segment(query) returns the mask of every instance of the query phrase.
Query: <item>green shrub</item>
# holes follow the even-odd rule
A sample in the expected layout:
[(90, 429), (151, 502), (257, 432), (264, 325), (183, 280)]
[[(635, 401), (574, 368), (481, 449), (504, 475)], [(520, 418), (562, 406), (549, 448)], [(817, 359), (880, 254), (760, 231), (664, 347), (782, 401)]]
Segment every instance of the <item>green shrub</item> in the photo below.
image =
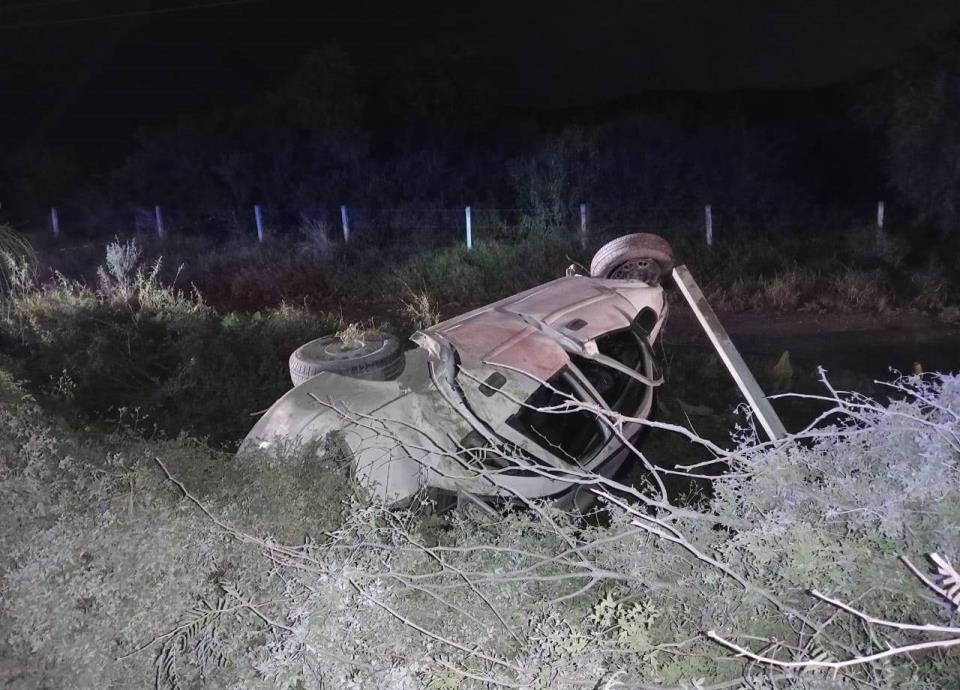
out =
[(286, 362), (290, 352), (305, 341), (336, 330), (338, 321), (330, 316), (284, 305), (259, 312), (221, 315), (206, 305), (197, 292), (185, 292), (161, 282), (159, 261), (147, 271), (137, 266), (137, 245), (113, 243), (108, 251), (108, 265), (102, 269), (99, 287), (95, 290), (61, 276), (42, 286), (9, 295), (5, 303), (0, 328), (6, 349), (23, 359), (25, 374), (41, 388), (65, 376), (71, 383), (77, 409), (103, 416), (113, 408), (142, 408), (163, 429), (175, 435), (183, 429), (222, 441), (236, 441), (250, 425), (250, 414), (265, 408), (290, 386)]
[(0, 222), (0, 289), (7, 291), (16, 290), (31, 274), (35, 267), (37, 258), (34, 249), (26, 238), (15, 230), (11, 225)]
[(572, 239), (562, 234), (535, 232), (519, 242), (487, 241), (479, 243), (471, 250), (461, 247), (444, 248), (412, 258), (398, 267), (390, 279), (386, 294), (392, 294), (406, 286), (430, 295), (435, 302), (441, 305), (456, 305), (462, 308), (480, 306), (562, 276), (572, 257), (580, 255), (582, 251)]
[[(4, 601), (0, 616), (9, 663), (0, 672), (29, 668), (31, 684), (59, 687), (174, 687), (387, 688), (519, 686), (556, 689), (622, 683), (687, 688), (744, 682), (794, 688), (863, 687), (949, 688), (958, 671), (956, 657), (941, 651), (843, 670), (836, 679), (817, 671), (791, 675), (740, 659), (701, 635), (707, 628), (779, 659), (848, 658), (923, 637), (862, 622), (810, 597), (811, 587), (891, 621), (951, 623), (952, 610), (931, 603), (921, 585), (897, 567), (896, 557), (935, 551), (958, 562), (960, 377), (943, 376), (900, 380), (888, 406), (855, 395), (833, 400), (839, 413), (831, 425), (772, 449), (741, 431), (728, 473), (715, 481), (713, 497), (701, 507), (650, 503), (646, 509), (611, 493), (606, 519), (588, 523), (546, 508), (489, 515), (462, 511), (446, 518), (369, 506), (350, 496), (343, 457), (322, 448), (292, 448), (274, 455), (231, 459), (187, 439), (150, 442), (126, 431), (86, 436), (52, 420), (7, 378), (0, 382), (1, 497), (13, 518), (2, 527)], [(167, 480), (155, 457), (178, 483)]]
[[(701, 635), (706, 628), (781, 659), (845, 658), (917, 639), (912, 634), (860, 623), (809, 596), (812, 587), (892, 620), (949, 624), (955, 612), (931, 604), (922, 588), (897, 568), (896, 556), (937, 552), (959, 563), (960, 378), (915, 377), (898, 382), (885, 406), (856, 395), (830, 401), (840, 412), (818, 431), (771, 449), (741, 429), (725, 473), (703, 496), (669, 505), (631, 484), (609, 494), (605, 514), (588, 522), (544, 507), (489, 515), (465, 512), (446, 517), (370, 506), (352, 494), (347, 462), (332, 445), (233, 458), (217, 442), (233, 443), (252, 426), (251, 416), (288, 388), (286, 355), (308, 338), (338, 329), (339, 319), (285, 306), (221, 315), (194, 291), (177, 290), (158, 261), (144, 268), (137, 243), (112, 243), (96, 289), (60, 275), (38, 287), (28, 271), (4, 297), (0, 333), (7, 357), (0, 372), (0, 658), (0, 686), (105, 687), (471, 688), (502, 684), (523, 687), (616, 687), (617, 682), (690, 688), (744, 682), (761, 687), (949, 687), (958, 672), (956, 659), (943, 651), (846, 670), (836, 680), (817, 672), (791, 676), (738, 658)], [(534, 232), (517, 241), (481, 242), (472, 252), (453, 247), (386, 266), (376, 251), (338, 250), (328, 257), (235, 249), (209, 261), (224, 276), (241, 263), (250, 285), (263, 276), (272, 295), (290, 295), (358, 273), (331, 294), (355, 288), (357, 300), (417, 298), (408, 319), (430, 322), (437, 313), (483, 304), (550, 279), (584, 252), (570, 238)], [(848, 267), (833, 257), (811, 270), (778, 253), (770, 244), (723, 244), (714, 253), (677, 243), (717, 301), (728, 307), (882, 309), (896, 300), (886, 267)], [(910, 283), (931, 297), (917, 306), (948, 310), (949, 293), (924, 279)], [(9, 372), (16, 370), (41, 397), (42, 407)], [(97, 418), (96, 425), (77, 424), (78, 413)], [(825, 256), (825, 247), (809, 246), (808, 256)], [(650, 458), (670, 467), (678, 458)]]
[[(22, 655), (23, 663), (0, 664), (0, 685), (16, 688), (16, 680), (28, 687), (149, 687), (178, 677), (184, 684), (196, 683), (226, 661), (213, 682), (214, 687), (257, 676), (245, 651), (263, 644), (261, 629), (242, 620), (190, 621), (191, 613), (216, 604), (229, 580), (283, 597), (282, 586), (269, 576), (269, 567), (255, 549), (228, 535), (200, 512), (192, 510), (161, 470), (155, 458), (190, 485), (192, 491), (233, 525), (290, 540), (327, 532), (339, 526), (348, 485), (342, 457), (316, 448), (287, 449), (283, 456), (252, 456), (241, 462), (188, 438), (150, 442), (123, 428), (102, 435), (75, 431), (52, 418), (4, 374), (0, 384), (0, 499), (5, 507), (0, 533), (2, 591), (0, 656)], [(165, 631), (180, 630), (142, 653), (118, 659)], [(154, 665), (163, 651), (174, 658), (175, 666)], [(214, 633), (208, 622), (230, 631), (230, 636)]]
[[(588, 266), (591, 254), (605, 241), (630, 230), (653, 229), (671, 241), (678, 260), (689, 265), (709, 298), (722, 310), (793, 311), (797, 309), (883, 312), (904, 307), (939, 313), (956, 303), (958, 296), (958, 266), (945, 266), (942, 259), (956, 254), (952, 247), (910, 248), (905, 235), (886, 234), (878, 240), (874, 227), (838, 228), (834, 235), (822, 230), (765, 230), (762, 234), (725, 226), (712, 247), (706, 246), (700, 233), (667, 225), (654, 228), (592, 227), (587, 250), (569, 228), (525, 229), (493, 218), (494, 233), (482, 233), (471, 252), (458, 245), (440, 246), (419, 253), (411, 243), (377, 244), (360, 234), (347, 245), (329, 242), (329, 228), (307, 218), (299, 232), (305, 239), (273, 238), (263, 244), (237, 238), (221, 243), (195, 237), (171, 237), (163, 244), (148, 236), (140, 240), (144, 257), (166, 257), (159, 275), (165, 284), (195, 285), (205, 301), (222, 313), (232, 311), (249, 312), (291, 303), (336, 313), (348, 321), (372, 322), (404, 336), (422, 320), (408, 311), (409, 289), (427, 297), (444, 316), (465, 308), (478, 306), (561, 275), (572, 260)], [(75, 251), (53, 255), (71, 278), (95, 275), (78, 257), (89, 251), (80, 247)], [(917, 275), (930, 278), (918, 283)]]

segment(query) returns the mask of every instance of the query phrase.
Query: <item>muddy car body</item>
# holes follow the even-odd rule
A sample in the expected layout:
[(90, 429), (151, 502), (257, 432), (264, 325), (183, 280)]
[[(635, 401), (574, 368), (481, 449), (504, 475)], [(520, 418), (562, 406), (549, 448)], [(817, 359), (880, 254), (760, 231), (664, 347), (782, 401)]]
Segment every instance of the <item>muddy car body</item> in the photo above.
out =
[(643, 425), (638, 421), (619, 424), (602, 410), (641, 420), (650, 414), (658, 379), (652, 348), (663, 327), (668, 310), (663, 289), (651, 276), (614, 278), (568, 275), (415, 333), (411, 339), (416, 346), (394, 355), (404, 361), (387, 380), (369, 380), (350, 373), (320, 372), (297, 385), (273, 405), (249, 433), (243, 447), (268, 449), (279, 443), (315, 441), (332, 433), (351, 459), (352, 476), (375, 497), (390, 504), (402, 504), (425, 490), (439, 497), (469, 497), (485, 501), (501, 499), (551, 499), (566, 507), (581, 504), (584, 493), (573, 479), (584, 472), (612, 476), (630, 455), (632, 442)]

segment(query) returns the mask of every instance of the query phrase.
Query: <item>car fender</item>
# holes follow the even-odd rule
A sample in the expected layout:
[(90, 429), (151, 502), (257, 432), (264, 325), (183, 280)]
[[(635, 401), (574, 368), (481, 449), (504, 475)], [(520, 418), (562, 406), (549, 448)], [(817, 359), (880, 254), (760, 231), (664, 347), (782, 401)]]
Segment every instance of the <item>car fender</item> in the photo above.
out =
[(311, 378), (290, 390), (273, 404), (260, 418), (241, 444), (239, 453), (281, 449), (292, 444), (303, 445), (322, 440), (335, 431), (351, 457), (351, 476), (376, 500), (393, 505), (404, 503), (422, 487), (431, 465), (426, 458), (416, 457), (420, 448), (427, 457), (432, 437), (443, 437), (430, 421), (451, 423), (441, 415), (445, 406), (437, 404), (439, 395), (431, 389), (426, 368), (426, 353), (415, 351), (408, 354), (404, 375), (397, 380), (381, 381), (361, 379), (325, 372)]

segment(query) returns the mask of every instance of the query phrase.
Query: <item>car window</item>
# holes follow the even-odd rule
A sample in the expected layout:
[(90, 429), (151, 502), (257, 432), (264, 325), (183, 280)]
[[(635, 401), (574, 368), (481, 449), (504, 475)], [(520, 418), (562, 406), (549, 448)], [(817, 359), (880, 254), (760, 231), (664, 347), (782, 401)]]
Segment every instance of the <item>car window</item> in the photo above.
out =
[[(573, 355), (571, 359), (612, 410), (628, 416), (636, 414), (644, 395), (644, 385), (635, 379), (621, 372), (583, 357)], [(634, 333), (628, 330), (609, 334), (597, 339), (597, 347), (599, 352), (635, 370), (641, 369), (643, 350), (640, 342)]]
[[(596, 454), (610, 435), (595, 414), (586, 410), (564, 413), (550, 412), (569, 402), (571, 396), (577, 400), (592, 402), (592, 398), (569, 369), (564, 369), (536, 390), (521, 408), (507, 420), (507, 424), (541, 447), (569, 461), (586, 462)], [(642, 406), (646, 390), (645, 384), (621, 372), (583, 357), (572, 355), (571, 360), (611, 410), (629, 416), (635, 416)], [(635, 370), (644, 369), (644, 347), (637, 334), (629, 329), (602, 336), (596, 340), (599, 352)]]
[(563, 370), (538, 388), (527, 400), (507, 421), (508, 425), (544, 449), (567, 461), (586, 462), (600, 449), (606, 437), (604, 428), (599, 420), (593, 413), (583, 410), (564, 412), (556, 411), (573, 399), (588, 402), (589, 398), (569, 371)]

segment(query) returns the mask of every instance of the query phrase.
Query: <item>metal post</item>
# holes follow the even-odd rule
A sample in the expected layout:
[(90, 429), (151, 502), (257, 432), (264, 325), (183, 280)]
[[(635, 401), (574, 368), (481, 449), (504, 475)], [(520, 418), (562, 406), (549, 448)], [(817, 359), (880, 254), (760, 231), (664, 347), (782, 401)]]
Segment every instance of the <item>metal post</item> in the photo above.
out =
[(157, 235), (161, 238), (164, 237), (164, 227), (162, 213), (160, 205), (156, 205), (154, 211), (155, 209), (155, 219)]
[(472, 226), (471, 207), (467, 206), (465, 209), (466, 235), (466, 247), (468, 250), (472, 249)]
[(737, 384), (769, 438), (774, 441), (787, 436), (787, 431), (767, 398), (728, 335), (686, 266), (681, 265), (674, 268), (673, 273), (674, 281), (694, 313), (729, 372)]
[(254, 205), (254, 211), (257, 233), (258, 242), (262, 243), (264, 240), (264, 234), (262, 220), (262, 214), (260, 205)]
[(350, 232), (349, 221), (348, 207), (345, 205), (341, 205), (340, 207), (342, 226), (343, 238), (345, 243), (349, 241), (349, 236)]
[(51, 206), (50, 213), (52, 234), (55, 239), (59, 237), (60, 229), (57, 209)]
[(589, 205), (586, 203), (580, 203), (580, 239), (582, 247), (586, 249), (588, 232), (589, 212)]
[(705, 226), (706, 242), (708, 246), (712, 246), (713, 244), (712, 206), (709, 203), (705, 207)]

